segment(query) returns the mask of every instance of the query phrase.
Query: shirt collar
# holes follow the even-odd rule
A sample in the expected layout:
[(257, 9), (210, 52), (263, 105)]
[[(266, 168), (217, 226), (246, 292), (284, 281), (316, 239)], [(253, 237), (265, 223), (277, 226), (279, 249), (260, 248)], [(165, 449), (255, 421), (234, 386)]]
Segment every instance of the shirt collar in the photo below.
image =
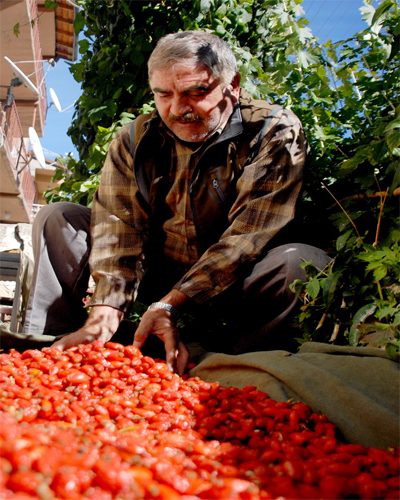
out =
[(242, 118), (239, 102), (238, 104), (237, 102), (230, 117), (219, 138), (219, 142), (232, 137), (239, 135), (243, 131)]

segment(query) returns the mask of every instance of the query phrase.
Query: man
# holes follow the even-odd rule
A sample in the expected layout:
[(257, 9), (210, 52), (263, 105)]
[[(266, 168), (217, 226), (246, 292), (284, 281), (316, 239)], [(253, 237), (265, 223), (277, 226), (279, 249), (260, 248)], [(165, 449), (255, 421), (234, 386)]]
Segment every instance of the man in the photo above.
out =
[[(204, 328), (198, 335), (210, 348), (235, 353), (287, 346), (288, 339), (285, 335), (297, 303), (296, 296), (287, 288), (293, 280), (305, 276), (300, 268), (301, 258), (322, 266), (328, 261), (325, 253), (305, 244), (285, 244), (301, 188), (307, 145), (300, 122), (292, 112), (252, 98), (241, 89), (235, 58), (227, 44), (217, 37), (200, 31), (189, 31), (165, 36), (159, 42), (148, 61), (149, 79), (157, 111), (149, 115), (142, 115), (119, 130), (110, 147), (91, 214), (88, 208), (68, 203), (54, 204), (41, 210), (35, 223), (36, 268), (25, 323), (26, 333), (70, 333), (54, 344), (61, 349), (96, 340), (108, 341), (117, 330), (124, 316), (136, 299), (149, 305), (135, 333), (134, 344), (141, 349), (154, 335), (163, 341), (168, 367), (181, 375), (187, 366), (189, 354), (176, 325), (180, 312), (194, 310)], [(81, 304), (89, 277), (88, 258), (90, 252), (91, 273), (96, 283), (87, 320)], [(237, 321), (237, 329), (213, 329), (213, 318), (228, 316)], [(91, 236), (88, 230), (91, 215)]]

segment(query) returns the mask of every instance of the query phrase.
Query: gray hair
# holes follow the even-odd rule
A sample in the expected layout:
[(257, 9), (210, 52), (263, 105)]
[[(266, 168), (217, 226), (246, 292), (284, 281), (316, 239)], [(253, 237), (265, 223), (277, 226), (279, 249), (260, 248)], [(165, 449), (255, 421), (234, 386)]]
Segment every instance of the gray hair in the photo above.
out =
[(148, 61), (148, 72), (150, 80), (154, 70), (163, 70), (178, 62), (182, 62), (182, 60), (189, 60), (194, 61), (197, 65), (205, 67), (209, 70), (210, 74), (219, 80), (224, 87), (228, 86), (232, 81), (237, 71), (237, 62), (232, 51), (227, 43), (217, 36), (206, 32), (193, 30), (169, 34), (161, 38), (158, 42)]

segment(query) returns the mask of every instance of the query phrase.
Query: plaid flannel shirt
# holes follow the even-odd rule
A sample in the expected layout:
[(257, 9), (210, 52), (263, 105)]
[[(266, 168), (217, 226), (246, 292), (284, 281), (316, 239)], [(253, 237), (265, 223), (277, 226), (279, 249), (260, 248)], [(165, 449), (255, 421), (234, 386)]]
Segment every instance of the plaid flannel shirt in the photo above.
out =
[[(163, 153), (169, 178), (168, 188), (162, 210), (164, 214), (160, 229), (164, 236), (164, 255), (169, 263), (182, 270), (182, 277), (173, 287), (180, 290), (197, 303), (203, 303), (222, 292), (235, 282), (246, 268), (255, 264), (268, 249), (274, 237), (294, 218), (296, 205), (301, 189), (304, 165), (308, 148), (299, 119), (290, 110), (282, 109), (266, 132), (257, 156), (236, 175), (234, 180), (235, 198), (231, 204), (224, 233), (203, 252), (199, 244), (189, 192), (191, 178), (205, 146), (194, 151), (169, 136), (161, 122), (157, 133), (162, 135)], [(147, 253), (152, 243), (149, 227), (151, 216), (139, 188), (130, 147), (129, 127), (125, 126), (119, 130), (111, 144), (103, 170), (100, 185), (95, 197), (92, 214), (92, 249), (90, 259), (91, 271), (96, 283), (95, 292), (89, 305), (108, 305), (126, 312), (136, 297), (138, 287), (147, 269)], [(240, 135), (231, 139), (237, 149), (242, 139)], [(243, 106), (242, 111), (243, 120), (253, 115), (248, 113)], [(246, 99), (253, 106), (257, 106), (257, 101)], [(218, 142), (219, 133), (213, 141)]]

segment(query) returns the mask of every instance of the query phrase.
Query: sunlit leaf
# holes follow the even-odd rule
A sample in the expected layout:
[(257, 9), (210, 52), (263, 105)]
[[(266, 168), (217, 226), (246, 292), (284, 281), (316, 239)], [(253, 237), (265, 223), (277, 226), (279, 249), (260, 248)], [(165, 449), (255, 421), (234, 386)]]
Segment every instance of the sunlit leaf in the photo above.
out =
[(371, 21), (372, 26), (373, 25), (378, 24), (382, 24), (382, 23), (387, 17), (390, 10), (393, 6), (395, 6), (394, 2), (391, 0), (386, 0), (379, 5), (375, 12)]
[(311, 53), (309, 52), (303, 51), (299, 51), (297, 54), (298, 59), (300, 66), (306, 69), (311, 65), (316, 64), (319, 62), (318, 58)]

